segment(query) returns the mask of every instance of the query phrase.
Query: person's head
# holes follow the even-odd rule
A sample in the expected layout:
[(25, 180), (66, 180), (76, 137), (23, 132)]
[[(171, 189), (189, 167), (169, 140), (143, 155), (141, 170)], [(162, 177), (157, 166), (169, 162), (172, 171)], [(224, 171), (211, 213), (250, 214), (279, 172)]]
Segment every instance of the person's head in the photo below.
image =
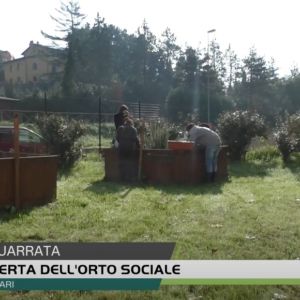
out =
[(210, 125), (206, 123), (200, 123), (200, 127), (205, 127), (210, 129)]
[(195, 124), (193, 123), (189, 123), (186, 127), (186, 131), (188, 132), (193, 128)]
[(133, 126), (134, 125), (133, 120), (129, 118), (125, 118), (124, 123), (124, 125), (131, 126)]
[(128, 111), (128, 106), (127, 106), (124, 104), (120, 106), (119, 112)]

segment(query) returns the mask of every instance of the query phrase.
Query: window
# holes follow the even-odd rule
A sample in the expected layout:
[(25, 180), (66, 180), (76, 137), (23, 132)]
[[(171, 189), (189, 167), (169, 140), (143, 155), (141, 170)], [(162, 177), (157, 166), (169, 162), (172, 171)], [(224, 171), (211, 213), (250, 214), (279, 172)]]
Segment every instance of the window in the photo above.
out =
[(35, 134), (31, 132), (29, 132), (29, 136), (30, 142), (35, 143), (41, 143), (43, 142), (42, 138)]
[(38, 67), (36, 62), (35, 61), (32, 65), (33, 70), (37, 70)]
[(28, 131), (24, 129), (20, 129), (19, 134), (19, 139), (20, 143), (40, 143), (42, 142), (40, 137), (32, 132)]
[(9, 70), (10, 68), (10, 72), (12, 72), (12, 65), (10, 65)]
[(35, 75), (33, 78), (33, 82), (36, 82), (37, 81), (37, 77)]
[(21, 69), (20, 68), (20, 64), (18, 62), (17, 64), (17, 70)]
[(29, 143), (30, 141), (28, 131), (22, 130), (22, 128), (19, 132), (19, 142), (24, 143)]
[(12, 143), (13, 141), (13, 133), (11, 129), (2, 128), (4, 129), (0, 129), (0, 142), (3, 143)]

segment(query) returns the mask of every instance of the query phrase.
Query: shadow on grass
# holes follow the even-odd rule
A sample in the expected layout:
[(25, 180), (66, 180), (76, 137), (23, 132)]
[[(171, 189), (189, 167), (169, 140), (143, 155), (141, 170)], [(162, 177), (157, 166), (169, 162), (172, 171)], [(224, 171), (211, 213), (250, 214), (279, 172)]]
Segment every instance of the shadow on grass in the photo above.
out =
[(0, 222), (8, 222), (15, 219), (19, 219), (23, 217), (24, 216), (28, 216), (35, 207), (28, 208), (19, 210), (17, 211), (12, 205), (11, 207), (3, 208), (0, 209)]
[(250, 161), (234, 162), (230, 163), (229, 168), (229, 172), (230, 176), (235, 177), (264, 177), (269, 175), (269, 169), (274, 168), (279, 165), (279, 161), (274, 160), (266, 162), (267, 161)]
[(293, 153), (293, 155), (291, 157), (290, 161), (289, 161), (283, 165), (290, 170), (294, 175), (297, 181), (300, 181), (300, 153)]
[(214, 195), (223, 193), (223, 185), (229, 180), (221, 180), (223, 181), (219, 181), (212, 183), (200, 183), (197, 185), (183, 185), (185, 184), (177, 185), (174, 184), (170, 185), (152, 185), (150, 186), (161, 190), (163, 193), (168, 194), (175, 195), (186, 194), (199, 195), (203, 195), (207, 194)]
[(200, 194), (217, 194), (222, 193), (222, 187), (226, 181), (218, 181), (214, 183), (200, 183), (199, 185), (169, 184), (171, 185), (156, 184), (138, 183), (138, 182), (130, 184), (121, 182), (110, 182), (103, 180), (93, 182), (89, 187), (86, 188), (87, 191), (91, 191), (98, 194), (119, 194), (122, 199), (134, 188), (138, 188), (146, 190), (150, 188), (156, 189), (168, 194), (183, 194), (183, 193), (199, 195)]
[(109, 182), (105, 180), (98, 180), (92, 183), (84, 190), (93, 192), (97, 194), (118, 194), (122, 193), (120, 197), (125, 197), (131, 190), (132, 188), (142, 186), (137, 183), (132, 183), (132, 184), (120, 182)]

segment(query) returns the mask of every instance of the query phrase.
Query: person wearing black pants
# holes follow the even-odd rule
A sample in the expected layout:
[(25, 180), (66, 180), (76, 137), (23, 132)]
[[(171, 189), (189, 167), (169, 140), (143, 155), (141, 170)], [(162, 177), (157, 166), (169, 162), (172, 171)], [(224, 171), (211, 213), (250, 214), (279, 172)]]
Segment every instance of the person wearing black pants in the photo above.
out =
[(138, 150), (140, 145), (136, 128), (133, 125), (133, 120), (126, 118), (124, 124), (119, 127), (117, 131), (117, 136), (116, 138), (118, 142), (119, 166), (120, 176), (120, 180), (128, 182), (133, 182), (137, 180), (138, 174)]

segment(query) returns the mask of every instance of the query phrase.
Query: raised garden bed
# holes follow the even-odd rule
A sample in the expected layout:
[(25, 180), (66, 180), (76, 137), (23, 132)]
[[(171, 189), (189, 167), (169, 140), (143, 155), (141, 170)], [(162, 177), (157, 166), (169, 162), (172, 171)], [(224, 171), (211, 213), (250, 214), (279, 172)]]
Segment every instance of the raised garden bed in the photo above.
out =
[[(205, 160), (204, 153), (192, 150), (153, 149), (143, 149), (142, 170), (142, 175), (143, 181), (150, 183), (167, 184), (198, 184), (205, 181)], [(105, 179), (109, 181), (120, 181), (118, 151), (113, 148), (106, 148), (102, 150), (105, 163)], [(218, 167), (217, 180), (223, 180), (228, 177), (227, 166), (227, 146), (222, 146), (219, 156), (218, 163)]]
[[(14, 206), (18, 208), (25, 208), (44, 204), (56, 198), (56, 186), (58, 161), (57, 156), (51, 155), (45, 156), (36, 156), (20, 157), (18, 164), (18, 176), (16, 170), (16, 163), (15, 158), (10, 157), (0, 158), (0, 178), (0, 208)], [(18, 199), (16, 199), (16, 189), (18, 189)], [(16, 176), (20, 179), (16, 181)]]

